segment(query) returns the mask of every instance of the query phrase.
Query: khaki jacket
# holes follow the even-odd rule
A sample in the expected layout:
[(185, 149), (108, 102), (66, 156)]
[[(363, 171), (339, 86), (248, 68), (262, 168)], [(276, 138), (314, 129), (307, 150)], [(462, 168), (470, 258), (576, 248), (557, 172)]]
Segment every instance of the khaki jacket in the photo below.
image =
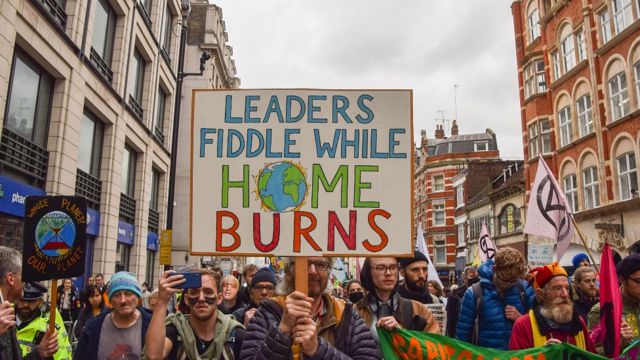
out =
[[(424, 332), (441, 334), (441, 330), (431, 311), (424, 305), (417, 301), (398, 297), (399, 301), (398, 305), (395, 310), (393, 315), (396, 319), (402, 328), (413, 330), (420, 330)], [(368, 326), (371, 327), (372, 323), (373, 315), (367, 296), (355, 305), (356, 309)], [(422, 317), (426, 322), (426, 326), (422, 329), (412, 329), (410, 321), (416, 315)], [(404, 302), (410, 302), (411, 304), (412, 314), (403, 314)]]

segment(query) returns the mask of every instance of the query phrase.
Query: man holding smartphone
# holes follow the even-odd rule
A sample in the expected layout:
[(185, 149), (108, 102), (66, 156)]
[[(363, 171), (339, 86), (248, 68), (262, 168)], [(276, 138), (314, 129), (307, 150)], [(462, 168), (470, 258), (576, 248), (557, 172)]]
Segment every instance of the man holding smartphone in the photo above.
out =
[[(179, 313), (173, 314), (165, 319), (165, 312), (156, 310), (166, 308), (173, 294), (181, 291), (186, 283), (196, 283), (185, 279), (185, 275), (174, 271), (166, 271), (161, 276), (158, 288), (158, 298), (147, 335), (145, 355), (147, 359), (201, 359), (206, 360), (221, 359), (232, 360), (238, 358), (240, 344), (235, 339), (243, 339), (244, 329), (241, 324), (218, 310), (217, 305), (221, 293), (220, 278), (213, 271), (206, 269), (198, 269), (196, 273), (201, 277), (200, 286), (186, 288), (183, 294), (189, 307), (189, 317)], [(186, 276), (193, 279), (193, 272)]]

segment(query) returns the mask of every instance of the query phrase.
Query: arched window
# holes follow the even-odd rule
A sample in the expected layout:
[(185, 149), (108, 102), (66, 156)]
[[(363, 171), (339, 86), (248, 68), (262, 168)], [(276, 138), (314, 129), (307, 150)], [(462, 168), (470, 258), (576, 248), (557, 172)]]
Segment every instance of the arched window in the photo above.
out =
[(575, 164), (568, 162), (563, 166), (561, 174), (562, 184), (564, 193), (570, 209), (573, 213), (578, 211), (578, 190), (576, 174)]
[(597, 163), (595, 156), (590, 153), (583, 158), (581, 165), (581, 171), (583, 188), (584, 204), (584, 209), (591, 209), (600, 206), (600, 202), (599, 183)]
[(530, 43), (540, 36), (540, 27), (539, 22), (540, 18), (536, 0), (529, 2), (527, 13), (527, 17), (528, 39), (528, 43)]
[(568, 96), (564, 95), (565, 96), (561, 96), (557, 103), (557, 122), (559, 130), (560, 142), (560, 147), (566, 146), (573, 141), (572, 129), (573, 129), (572, 123), (571, 104), (570, 100)]
[(630, 108), (627, 82), (624, 64), (619, 60), (611, 64), (608, 71), (608, 86), (611, 110), (611, 121), (617, 120), (629, 114)]
[(514, 204), (509, 204), (503, 207), (498, 217), (499, 234), (504, 234), (513, 232), (521, 229), (521, 216), (519, 207), (518, 209)]
[(619, 200), (626, 200), (634, 196), (632, 192), (633, 189), (637, 195), (638, 187), (637, 170), (634, 146), (633, 142), (628, 139), (624, 139), (617, 144), (615, 150), (615, 167), (617, 180), (618, 194)]
[(594, 131), (591, 96), (590, 97), (589, 88), (586, 82), (582, 82), (578, 87), (575, 93), (576, 103), (577, 121), (579, 129), (579, 133), (580, 137), (586, 136)]
[(572, 69), (576, 64), (576, 58), (574, 38), (571, 25), (566, 24), (562, 29), (560, 37), (560, 48), (562, 59), (562, 64), (564, 68), (564, 73), (565, 73)]

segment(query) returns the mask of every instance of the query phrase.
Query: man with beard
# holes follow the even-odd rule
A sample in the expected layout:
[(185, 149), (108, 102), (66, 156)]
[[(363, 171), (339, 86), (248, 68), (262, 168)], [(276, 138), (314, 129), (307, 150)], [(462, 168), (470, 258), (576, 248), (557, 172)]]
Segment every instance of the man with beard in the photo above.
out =
[(206, 269), (198, 269), (201, 276), (201, 288), (188, 288), (183, 296), (187, 299), (189, 310), (189, 317), (179, 313), (173, 314), (165, 319), (165, 310), (173, 294), (182, 290), (177, 287), (185, 282), (184, 275), (171, 271), (164, 272), (161, 276), (158, 288), (158, 298), (146, 338), (147, 344), (145, 355), (147, 359), (169, 359), (208, 360), (219, 359), (232, 360), (237, 358), (239, 351), (239, 345), (235, 338), (242, 338), (243, 334), (242, 325), (220, 311), (217, 306), (219, 298), (222, 292), (219, 279), (213, 271)]
[(436, 304), (440, 303), (440, 300), (429, 292), (426, 285), (428, 276), (428, 262), (426, 256), (418, 250), (415, 250), (413, 258), (404, 258), (400, 259), (400, 274), (404, 279), (403, 284), (399, 284), (397, 290), (401, 297), (408, 299), (417, 301), (424, 304)]
[[(367, 291), (367, 296), (355, 305), (357, 310), (371, 330), (373, 336), (377, 339), (377, 328), (381, 327), (388, 330), (393, 330), (397, 328), (440, 334), (440, 328), (431, 311), (417, 301), (402, 298), (396, 290), (398, 279), (398, 258), (367, 258), (364, 263), (360, 275), (362, 285)], [(382, 356), (382, 350), (379, 355)]]
[(456, 328), (460, 311), (461, 303), (467, 288), (471, 287), (475, 283), (479, 281), (477, 269), (475, 266), (468, 266), (464, 269), (463, 276), (463, 285), (460, 287), (452, 291), (446, 306), (447, 318), (447, 324), (446, 335), (450, 337), (455, 337)]
[(567, 272), (556, 261), (548, 265), (532, 270), (536, 273), (533, 282), (536, 294), (537, 305), (526, 314), (517, 319), (514, 325), (512, 334), (509, 344), (509, 350), (515, 350), (526, 349), (556, 343), (568, 343), (576, 346), (581, 349), (595, 353), (595, 348), (584, 321), (575, 310), (573, 302), (569, 294), (570, 289)]
[(587, 321), (589, 312), (593, 306), (599, 302), (598, 289), (596, 286), (596, 274), (595, 269), (587, 266), (577, 268), (573, 275), (572, 298), (579, 315), (580, 315), (585, 322)]
[(72, 351), (69, 341), (69, 337), (65, 329), (63, 319), (60, 313), (56, 312), (55, 326), (58, 336), (55, 342), (43, 342), (43, 335), (47, 332), (50, 314), (50, 311), (41, 311), (44, 302), (43, 297), (47, 292), (47, 288), (39, 283), (29, 283), (25, 285), (22, 298), (16, 302), (16, 308), (17, 336), (24, 359), (45, 359), (51, 357), (56, 360), (61, 359), (70, 359)]
[(519, 251), (509, 247), (498, 249), (493, 260), (489, 260), (483, 263), (478, 270), (481, 281), (467, 289), (464, 296), (456, 331), (456, 338), (468, 342), (485, 347), (507, 350), (513, 325), (517, 318), (531, 308), (534, 292), (522, 278), (526, 271), (525, 261)]
[(291, 258), (285, 266), (285, 275), (278, 285), (277, 289), (278, 297), (263, 301), (251, 320), (242, 342), (241, 360), (265, 360), (296, 359), (309, 358), (317, 360), (377, 359), (377, 347), (372, 334), (358, 313), (352, 309), (352, 305), (332, 296), (328, 280), (332, 264), (330, 260), (324, 257), (308, 257), (308, 295), (294, 290), (295, 276)]
[(73, 358), (79, 360), (90, 359), (138, 359), (145, 345), (145, 336), (151, 317), (146, 311), (137, 310), (141, 302), (142, 291), (135, 275), (129, 272), (122, 271), (115, 274), (111, 277), (107, 290), (112, 309), (88, 321), (79, 338), (78, 344)]
[[(621, 349), (640, 338), (640, 320), (638, 317), (640, 313), (640, 254), (632, 254), (620, 261), (616, 267), (616, 272), (621, 285), (620, 289), (623, 307), (622, 312), (622, 319), (620, 335)], [(600, 304), (596, 303), (592, 308), (588, 316), (588, 321), (589, 329), (594, 331), (600, 325)], [(596, 343), (599, 347), (601, 339), (597, 339)], [(598, 336), (593, 337), (598, 338)]]

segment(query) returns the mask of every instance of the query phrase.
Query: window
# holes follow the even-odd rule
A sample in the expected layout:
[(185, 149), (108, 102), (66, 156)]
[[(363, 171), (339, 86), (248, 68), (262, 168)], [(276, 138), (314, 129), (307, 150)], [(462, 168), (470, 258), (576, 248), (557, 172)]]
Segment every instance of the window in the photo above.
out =
[(546, 90), (546, 84), (544, 70), (544, 62), (542, 59), (538, 59), (525, 66), (524, 70), (525, 86), (525, 99), (535, 94), (545, 92)]
[(615, 33), (618, 34), (619, 33), (631, 24), (632, 18), (631, 0), (613, 0), (612, 3), (613, 7), (614, 27)]
[(552, 60), (554, 71), (554, 79), (556, 79), (556, 80), (562, 76), (561, 68), (560, 63), (558, 51), (554, 51), (552, 54)]
[(460, 185), (456, 187), (456, 197), (457, 207), (459, 207), (464, 206), (465, 202), (464, 195), (464, 185)]
[(78, 168), (86, 173), (91, 175), (96, 178), (100, 179), (100, 168), (102, 152), (103, 127), (103, 123), (87, 110), (85, 109), (81, 120), (80, 131), (80, 135), (78, 149)]
[(538, 143), (538, 123), (536, 122), (534, 123), (529, 125), (528, 127), (529, 149), (529, 154), (530, 154), (529, 158), (533, 158), (537, 156), (539, 152)]
[(560, 146), (564, 146), (568, 144), (572, 141), (571, 122), (571, 112), (569, 106), (565, 106), (560, 110), (558, 114), (560, 130)]
[(636, 92), (639, 105), (640, 103), (640, 61), (634, 65), (634, 69), (636, 81)]
[(580, 62), (586, 59), (586, 36), (585, 38), (584, 30), (582, 30), (576, 34), (576, 41), (578, 46), (577, 51), (578, 49), (578, 62)]
[(599, 14), (600, 20), (600, 27), (603, 44), (609, 41), (612, 37), (611, 30), (609, 15), (607, 10), (606, 10)]
[(569, 34), (569, 35), (562, 39), (560, 45), (562, 53), (562, 57), (564, 68), (564, 72), (568, 72), (570, 70), (574, 67), (576, 63), (574, 47), (574, 39), (573, 34)]
[(438, 238), (434, 238), (435, 256), (435, 262), (438, 264), (446, 264), (446, 243), (445, 239), (441, 237), (436, 237)]
[(443, 204), (434, 204), (433, 207), (433, 226), (445, 226), (446, 222), (445, 217), (445, 205)]
[(629, 102), (627, 85), (626, 78), (624, 71), (615, 75), (608, 81), (609, 85), (611, 106), (612, 110), (612, 115), (613, 121), (617, 120), (621, 118), (629, 113)]
[(632, 198), (631, 189), (638, 190), (637, 175), (635, 157), (635, 153), (629, 152), (617, 158), (618, 170), (618, 174), (619, 196), (620, 200), (626, 200)]
[(593, 126), (592, 111), (590, 95), (588, 94), (582, 96), (578, 98), (576, 106), (578, 114), (579, 125), (580, 129), (580, 136), (582, 137), (593, 132), (594, 131)]
[(169, 56), (170, 51), (172, 32), (173, 15), (171, 11), (167, 5), (165, 10), (163, 28), (162, 48)]
[(95, 52), (104, 62), (109, 68), (112, 60), (113, 44), (117, 18), (116, 14), (109, 4), (107, 0), (97, 0), (96, 12), (94, 21), (93, 40), (92, 47)]
[(142, 4), (147, 16), (150, 14), (151, 14), (151, 0), (141, 0)]
[(490, 234), (492, 233), (490, 217), (489, 214), (487, 214), (470, 220), (469, 237), (470, 241), (478, 241), (480, 237), (481, 232), (483, 223), (485, 223)]
[(156, 169), (152, 169), (151, 193), (150, 202), (150, 209), (156, 211), (158, 211), (159, 196), (159, 192), (160, 174)]
[(577, 206), (578, 202), (577, 195), (577, 190), (576, 177), (574, 173), (563, 178), (563, 185), (566, 198), (571, 211), (575, 213), (578, 209)]
[(464, 246), (465, 244), (465, 226), (464, 224), (460, 224), (458, 225), (457, 226), (458, 245), (459, 246)]
[(158, 90), (156, 102), (156, 114), (154, 124), (154, 134), (164, 140), (163, 132), (164, 124), (165, 111), (166, 99), (166, 93), (160, 87)]
[(134, 50), (134, 55), (131, 61), (130, 69), (129, 90), (129, 94), (139, 107), (142, 102), (143, 88), (145, 65), (145, 61), (138, 49)]
[(433, 189), (432, 191), (436, 192), (440, 192), (445, 190), (444, 185), (444, 176), (442, 175), (435, 175), (437, 176), (433, 176), (432, 181), (433, 179)]
[(475, 142), (474, 145), (474, 149), (476, 152), (483, 151), (488, 151), (488, 142)]
[(551, 129), (549, 119), (539, 120), (540, 132), (541, 150), (543, 154), (551, 153), (552, 149), (551, 148)]
[(594, 166), (583, 170), (584, 197), (585, 201), (585, 209), (591, 209), (599, 206), (599, 185), (597, 173), (597, 168)]
[(512, 204), (504, 206), (498, 217), (498, 222), (499, 230), (500, 234), (504, 234), (513, 232), (521, 229), (520, 209)]
[(33, 142), (43, 148), (46, 146), (46, 139), (52, 101), (54, 79), (35, 63), (20, 52), (16, 50), (11, 77), (11, 85), (5, 118), (4, 127), (20, 136)]
[(153, 288), (155, 277), (155, 264), (156, 252), (151, 250), (147, 250), (146, 273), (146, 275), (145, 280), (149, 287), (149, 288)]
[(116, 256), (115, 272), (124, 271), (129, 271), (131, 246), (117, 241)]
[(528, 14), (527, 19), (529, 42), (530, 43), (540, 36), (540, 27), (539, 22), (540, 18), (538, 9), (534, 7), (531, 7)]
[(126, 195), (132, 198), (134, 197), (135, 171), (136, 173), (136, 153), (132, 149), (125, 145), (123, 156), (122, 167), (122, 175), (121, 192)]

